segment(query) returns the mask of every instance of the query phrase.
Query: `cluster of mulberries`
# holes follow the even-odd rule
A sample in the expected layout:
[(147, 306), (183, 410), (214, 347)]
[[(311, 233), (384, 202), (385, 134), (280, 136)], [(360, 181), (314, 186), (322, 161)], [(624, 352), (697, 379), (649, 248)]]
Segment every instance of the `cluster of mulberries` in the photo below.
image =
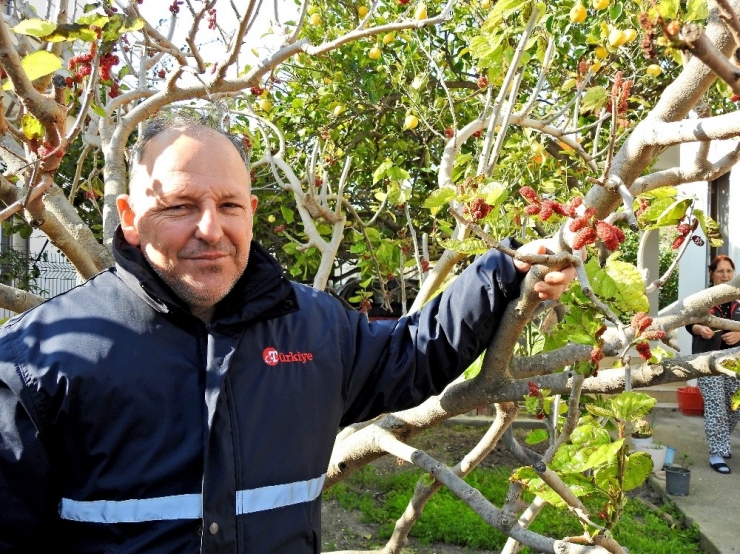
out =
[[(677, 225), (678, 236), (674, 240), (672, 244), (672, 249), (678, 249), (683, 244), (687, 237), (691, 232), (695, 231), (698, 226), (698, 221), (695, 217), (691, 224), (683, 222)], [(697, 246), (704, 246), (704, 241), (699, 235), (695, 235), (690, 238)]]
[[(72, 88), (75, 83), (81, 83), (83, 79), (92, 74), (92, 65), (97, 49), (97, 43), (92, 41), (88, 53), (71, 57), (68, 62), (68, 69), (73, 72), (72, 76), (65, 79), (66, 84), (68, 88)], [(112, 81), (111, 88), (108, 94), (112, 99), (120, 94), (119, 85), (117, 81), (111, 77), (111, 68), (120, 62), (119, 57), (115, 54), (110, 52), (100, 57), (100, 61), (99, 73), (102, 80), (107, 81)]]
[(611, 112), (616, 102), (616, 113), (618, 117), (618, 122), (621, 127), (628, 127), (628, 122), (625, 117), (628, 109), (628, 101), (633, 81), (631, 80), (622, 80), (622, 71), (617, 71), (611, 93), (612, 102), (609, 103), (609, 109)]
[(635, 213), (637, 217), (641, 216), (648, 209), (650, 205), (650, 201), (645, 198), (639, 198), (639, 206)]
[(475, 221), (483, 220), (492, 210), (492, 206), (486, 203), (482, 197), (477, 197), (471, 204), (469, 208), (466, 205), (463, 210), (463, 214), (470, 214)]
[(591, 372), (588, 375), (595, 377), (598, 375), (598, 368), (600, 363), (604, 358), (605, 356), (603, 352), (604, 341), (602, 337), (607, 329), (606, 325), (602, 325), (595, 333), (595, 338), (597, 342), (590, 352), (590, 359), (592, 366)]
[(598, 238), (603, 242), (607, 249), (612, 251), (617, 249), (621, 243), (625, 241), (625, 236), (621, 229), (604, 221), (596, 221), (595, 225)]
[(583, 215), (573, 220), (569, 225), (570, 231), (575, 233), (572, 245), (573, 250), (577, 251), (589, 244), (593, 244), (598, 239), (602, 241), (607, 249), (612, 250), (616, 250), (619, 246), (625, 240), (625, 236), (622, 230), (615, 226), (602, 220), (592, 221), (596, 211), (593, 207), (589, 207), (585, 211)]
[(212, 8), (208, 10), (208, 29), (215, 30), (217, 25), (216, 20), (216, 8)]
[(173, 2), (169, 7), (169, 11), (174, 15), (178, 14), (180, 10), (179, 6), (183, 4), (183, 1), (175, 0), (173, 0)]
[(544, 410), (544, 399), (541, 391), (538, 385), (533, 381), (529, 380), (527, 384), (529, 392), (528, 391), (528, 396), (534, 398), (538, 398), (536, 409), (534, 410), (536, 419), (544, 419), (545, 415)]
[[(648, 330), (654, 319), (644, 312), (638, 312), (632, 317), (631, 326), (634, 331), (636, 336), (638, 336), (645, 341), (656, 340), (661, 340), (665, 338), (666, 334), (664, 330)], [(648, 342), (640, 342), (634, 345), (640, 357), (647, 361), (653, 356)]]
[(120, 62), (119, 57), (115, 54), (111, 53), (107, 53), (100, 58), (100, 78), (107, 81), (111, 81), (111, 68), (115, 66)]
[(261, 96), (265, 91), (264, 87), (258, 86), (254, 86), (250, 88), (250, 90), (251, 94), (255, 96)]
[(637, 351), (641, 358), (647, 361), (651, 359), (652, 353), (649, 344), (646, 342), (639, 342), (635, 347)]
[(654, 59), (657, 55), (653, 42), (655, 32), (654, 27), (654, 23), (646, 12), (642, 12), (639, 17), (639, 25), (646, 31), (640, 45), (644, 55), (648, 59)]
[(529, 215), (539, 215), (541, 221), (546, 221), (555, 213), (562, 216), (568, 217), (572, 217), (576, 214), (576, 209), (582, 202), (582, 197), (576, 197), (568, 204), (564, 205), (556, 201), (548, 199), (541, 199), (537, 194), (532, 187), (526, 186), (519, 190), (521, 196), (527, 200), (528, 204), (524, 211)]
[(639, 335), (649, 327), (652, 325), (653, 318), (644, 312), (637, 312), (632, 318), (630, 323), (632, 328), (636, 335)]

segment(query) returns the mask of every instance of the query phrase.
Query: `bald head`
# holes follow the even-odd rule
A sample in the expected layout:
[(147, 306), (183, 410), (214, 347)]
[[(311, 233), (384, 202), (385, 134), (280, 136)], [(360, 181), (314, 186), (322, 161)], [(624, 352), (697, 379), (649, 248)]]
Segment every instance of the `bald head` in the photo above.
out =
[(117, 199), (122, 231), (127, 242), (140, 248), (150, 265), (199, 318), (207, 320), (212, 314), (217, 302), (226, 296), (246, 268), (252, 234), (252, 219), (258, 200), (250, 194), (249, 172), (234, 144), (220, 132), (200, 126), (168, 127), (148, 139), (133, 162), (130, 178), (130, 195), (122, 195)]

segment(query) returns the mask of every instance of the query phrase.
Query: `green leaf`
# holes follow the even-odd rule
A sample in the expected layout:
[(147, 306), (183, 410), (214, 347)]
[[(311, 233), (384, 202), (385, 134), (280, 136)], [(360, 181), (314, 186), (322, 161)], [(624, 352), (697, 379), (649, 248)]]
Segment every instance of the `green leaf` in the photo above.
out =
[(500, 205), (503, 202), (508, 198), (508, 189), (500, 183), (495, 183), (495, 182), (486, 185), (481, 191), (487, 204), (494, 206)]
[[(40, 50), (32, 53), (26, 56), (21, 60), (21, 64), (28, 78), (32, 81), (49, 74), (61, 68), (62, 64), (60, 58), (44, 50)], [(10, 90), (12, 84), (8, 79), (2, 90)]]
[(614, 412), (606, 408), (590, 404), (586, 404), (585, 407), (588, 412), (597, 417), (606, 417), (611, 418), (615, 417)]
[(706, 0), (688, 0), (687, 5), (687, 14), (685, 18), (686, 21), (690, 21), (703, 20), (707, 18), (708, 14), (708, 8)]
[(600, 297), (608, 302), (619, 311), (623, 313), (643, 311), (649, 311), (649, 302), (644, 292), (645, 288), (640, 273), (634, 265), (618, 260), (618, 252), (609, 257), (603, 269), (599, 267), (596, 258), (591, 258), (586, 265), (587, 272), (589, 276), (595, 293)]
[(661, 0), (657, 7), (658, 11), (663, 18), (667, 20), (670, 20), (675, 18), (678, 12), (680, 5), (680, 0)]
[(389, 168), (392, 167), (393, 163), (390, 159), (385, 159), (376, 169), (373, 174), (373, 184), (375, 184), (381, 180), (386, 174)]
[(719, 229), (719, 226), (716, 221), (706, 214), (701, 210), (694, 210), (693, 214), (698, 220), (704, 234), (707, 238), (711, 247), (720, 247), (724, 242), (723, 238)]
[(587, 90), (583, 97), (581, 102), (580, 113), (582, 114), (593, 110), (597, 110), (603, 106), (607, 100), (608, 96), (606, 89), (596, 86)]
[(68, 24), (61, 24), (51, 33), (43, 38), (48, 42), (56, 42), (80, 40), (87, 42), (91, 42), (97, 39), (96, 33), (90, 29), (90, 26), (78, 23), (72, 23)]
[(532, 445), (548, 440), (549, 435), (547, 431), (543, 429), (536, 429), (527, 435), (525, 441), (526, 443)]
[(737, 410), (740, 406), (740, 389), (739, 389), (735, 391), (731, 400), (732, 410)]
[[(626, 492), (635, 489), (643, 484), (652, 471), (652, 459), (648, 454), (641, 452), (634, 453), (626, 457), (626, 461), (622, 489)], [(617, 474), (618, 470), (618, 465), (614, 463), (598, 468), (594, 473), (594, 481), (599, 488), (605, 491), (613, 490), (619, 488), (619, 482)]]
[(653, 466), (652, 459), (649, 454), (642, 452), (630, 454), (627, 458), (627, 465), (624, 478), (623, 491), (630, 491), (642, 485), (653, 470)]
[(646, 417), (653, 408), (657, 401), (655, 398), (645, 393), (630, 391), (625, 391), (616, 396), (610, 397), (608, 401), (616, 418), (622, 421), (634, 421)]
[(455, 251), (460, 253), (472, 255), (482, 254), (490, 250), (482, 240), (473, 238), (469, 238), (462, 241), (456, 239), (440, 240), (440, 244), (443, 248)]
[(32, 115), (27, 113), (21, 118), (21, 127), (25, 136), (30, 139), (41, 139), (45, 134), (45, 130), (41, 122)]
[(740, 359), (733, 359), (722, 360), (720, 363), (721, 366), (728, 370), (733, 371), (740, 374)]
[(616, 456), (624, 442), (624, 438), (607, 445), (602, 445), (592, 452), (588, 459), (587, 464), (588, 468), (591, 469), (609, 464), (616, 461)]
[(391, 166), (387, 171), (387, 177), (394, 181), (403, 181), (409, 179), (410, 177), (409, 173), (403, 169), (399, 167), (395, 166)]
[(93, 111), (98, 115), (101, 117), (106, 117), (107, 115), (106, 110), (95, 103), (96, 102), (91, 102), (90, 106)]
[[(584, 444), (599, 445), (611, 444), (611, 438), (607, 430), (601, 426), (593, 424), (584, 424), (579, 426), (572, 432), (570, 440), (575, 445), (582, 445)], [(595, 406), (588, 404), (586, 404), (587, 409)], [(606, 415), (606, 417), (613, 417), (613, 415)], [(593, 414), (596, 415), (605, 415), (603, 414)]]
[(293, 223), (294, 219), (294, 212), (288, 208), (284, 206), (280, 206), (281, 213), (286, 223), (289, 224)]
[(685, 217), (687, 209), (691, 206), (693, 200), (687, 199), (683, 199), (675, 202), (669, 206), (660, 214), (656, 220), (656, 224), (659, 226), (672, 226), (676, 225)]
[(481, 369), (482, 365), (483, 358), (485, 353), (483, 353), (465, 370), (464, 374), (464, 378), (467, 380), (471, 379), (478, 375)]
[(455, 198), (456, 192), (449, 188), (442, 188), (438, 189), (435, 189), (426, 199), (423, 204), (423, 208), (431, 209), (433, 214), (437, 213), (441, 207), (445, 206), (449, 201)]
[(20, 23), (11, 29), (18, 34), (28, 35), (38, 37), (44, 37), (54, 31), (58, 26), (53, 22), (37, 18), (32, 18), (20, 22)]
[(522, 5), (530, 2), (530, 0), (499, 0), (490, 12), (489, 16), (483, 27), (485, 31), (493, 26), (496, 27), (500, 24), (502, 20), (521, 10)]

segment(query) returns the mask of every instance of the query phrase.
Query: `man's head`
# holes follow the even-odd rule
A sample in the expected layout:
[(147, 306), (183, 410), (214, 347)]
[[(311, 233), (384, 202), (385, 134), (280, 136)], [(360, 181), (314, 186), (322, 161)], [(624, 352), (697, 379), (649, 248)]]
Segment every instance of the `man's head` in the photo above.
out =
[(258, 200), (251, 195), (249, 172), (238, 140), (193, 120), (173, 118), (168, 120), (154, 120), (142, 132), (134, 148), (130, 164), (129, 195), (119, 196), (117, 203), (123, 234), (129, 244), (139, 247), (151, 266), (198, 317), (209, 320), (216, 304), (227, 295), (246, 268), (252, 234), (252, 219)]

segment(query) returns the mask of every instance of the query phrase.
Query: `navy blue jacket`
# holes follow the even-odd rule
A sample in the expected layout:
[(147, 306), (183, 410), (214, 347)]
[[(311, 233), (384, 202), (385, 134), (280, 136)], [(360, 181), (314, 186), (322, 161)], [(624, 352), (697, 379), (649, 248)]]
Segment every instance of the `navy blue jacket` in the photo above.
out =
[(199, 321), (159, 278), (136, 249), (126, 244), (119, 232), (115, 247), (117, 266), (11, 320), (0, 331), (0, 553), (64, 552), (82, 553), (318, 553), (320, 549), (320, 494), (338, 427), (416, 405), (438, 393), (479, 355), (490, 342), (508, 300), (519, 295), (520, 279), (510, 259), (494, 251), (475, 261), (449, 288), (414, 315), (396, 321), (368, 322), (364, 315), (344, 308), (326, 293), (288, 281), (273, 258), (254, 243), (246, 272), (217, 308), (212, 324)]

